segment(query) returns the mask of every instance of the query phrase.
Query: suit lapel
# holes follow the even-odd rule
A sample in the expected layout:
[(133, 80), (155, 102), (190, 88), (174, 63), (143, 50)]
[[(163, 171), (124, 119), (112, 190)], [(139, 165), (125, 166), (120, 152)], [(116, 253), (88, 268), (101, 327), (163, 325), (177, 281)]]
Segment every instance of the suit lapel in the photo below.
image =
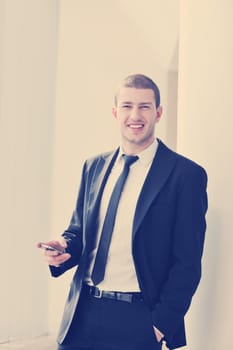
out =
[(155, 156), (139, 197), (135, 213), (133, 227), (133, 240), (139, 227), (151, 204), (155, 199), (165, 184), (176, 163), (176, 157), (174, 157), (174, 153), (170, 150), (159, 140), (159, 145)]
[[(99, 207), (103, 191), (108, 177), (110, 173), (118, 154), (119, 150), (118, 148), (116, 151), (110, 154), (106, 157), (100, 157), (95, 167), (93, 176), (91, 182), (89, 196), (88, 204), (87, 221), (87, 226), (91, 228), (94, 221), (95, 221), (99, 211)], [(86, 230), (90, 232), (93, 230)]]
[[(165, 184), (176, 163), (175, 153), (167, 148), (160, 140), (159, 145), (155, 156), (139, 197), (135, 213), (133, 225), (133, 239), (136, 233), (151, 204), (155, 199)], [(95, 221), (99, 211), (99, 207), (104, 187), (118, 154), (119, 150), (118, 148), (117, 150), (106, 157), (100, 157), (95, 167), (90, 188), (87, 218), (87, 228), (86, 232), (92, 232), (91, 228), (95, 227)]]

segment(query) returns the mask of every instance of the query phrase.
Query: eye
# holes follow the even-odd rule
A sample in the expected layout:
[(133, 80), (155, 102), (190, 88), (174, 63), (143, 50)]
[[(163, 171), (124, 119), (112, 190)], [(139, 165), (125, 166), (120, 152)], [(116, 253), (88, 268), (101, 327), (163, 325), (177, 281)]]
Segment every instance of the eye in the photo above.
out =
[(140, 108), (143, 109), (149, 109), (151, 107), (148, 105), (141, 105)]
[(129, 104), (126, 104), (122, 105), (123, 110), (124, 109), (128, 109), (131, 108), (131, 105)]

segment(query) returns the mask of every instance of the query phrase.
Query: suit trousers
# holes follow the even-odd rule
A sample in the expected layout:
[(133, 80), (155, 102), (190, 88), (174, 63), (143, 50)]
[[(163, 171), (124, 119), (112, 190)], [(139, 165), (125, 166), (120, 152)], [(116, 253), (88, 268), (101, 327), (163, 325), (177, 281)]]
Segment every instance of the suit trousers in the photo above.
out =
[(73, 321), (68, 334), (64, 342), (58, 346), (58, 350), (162, 350), (162, 341), (158, 342), (155, 336), (150, 311), (142, 299), (135, 300), (130, 303), (129, 302), (102, 298), (97, 298), (91, 295), (83, 288)]

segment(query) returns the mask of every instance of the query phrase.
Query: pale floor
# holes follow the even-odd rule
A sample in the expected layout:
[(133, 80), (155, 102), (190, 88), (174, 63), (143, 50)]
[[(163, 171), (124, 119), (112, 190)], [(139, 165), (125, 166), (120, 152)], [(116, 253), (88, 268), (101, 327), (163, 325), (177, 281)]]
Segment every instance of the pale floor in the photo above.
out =
[[(10, 342), (6, 343), (0, 343), (0, 350), (56, 350), (56, 337), (54, 336), (43, 336), (45, 337), (40, 337), (27, 340), (15, 341)], [(162, 350), (167, 350), (167, 348), (164, 344)]]
[(4, 343), (0, 343), (0, 350), (56, 350), (56, 337), (54, 336), (42, 336), (44, 337), (39, 337), (31, 339), (24, 340), (8, 342)]

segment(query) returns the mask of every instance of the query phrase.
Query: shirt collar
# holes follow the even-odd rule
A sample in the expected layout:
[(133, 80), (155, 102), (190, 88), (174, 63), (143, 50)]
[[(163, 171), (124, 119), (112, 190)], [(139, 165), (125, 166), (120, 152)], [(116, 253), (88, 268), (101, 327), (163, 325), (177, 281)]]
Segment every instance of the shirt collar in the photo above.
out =
[[(137, 154), (136, 154), (139, 158), (138, 162), (141, 162), (144, 166), (148, 166), (152, 161), (157, 151), (158, 145), (159, 144), (157, 139), (155, 139), (153, 143), (141, 152)], [(122, 148), (122, 146), (120, 146), (119, 154), (118, 155), (117, 162), (121, 162), (122, 160), (122, 155), (125, 154)]]

